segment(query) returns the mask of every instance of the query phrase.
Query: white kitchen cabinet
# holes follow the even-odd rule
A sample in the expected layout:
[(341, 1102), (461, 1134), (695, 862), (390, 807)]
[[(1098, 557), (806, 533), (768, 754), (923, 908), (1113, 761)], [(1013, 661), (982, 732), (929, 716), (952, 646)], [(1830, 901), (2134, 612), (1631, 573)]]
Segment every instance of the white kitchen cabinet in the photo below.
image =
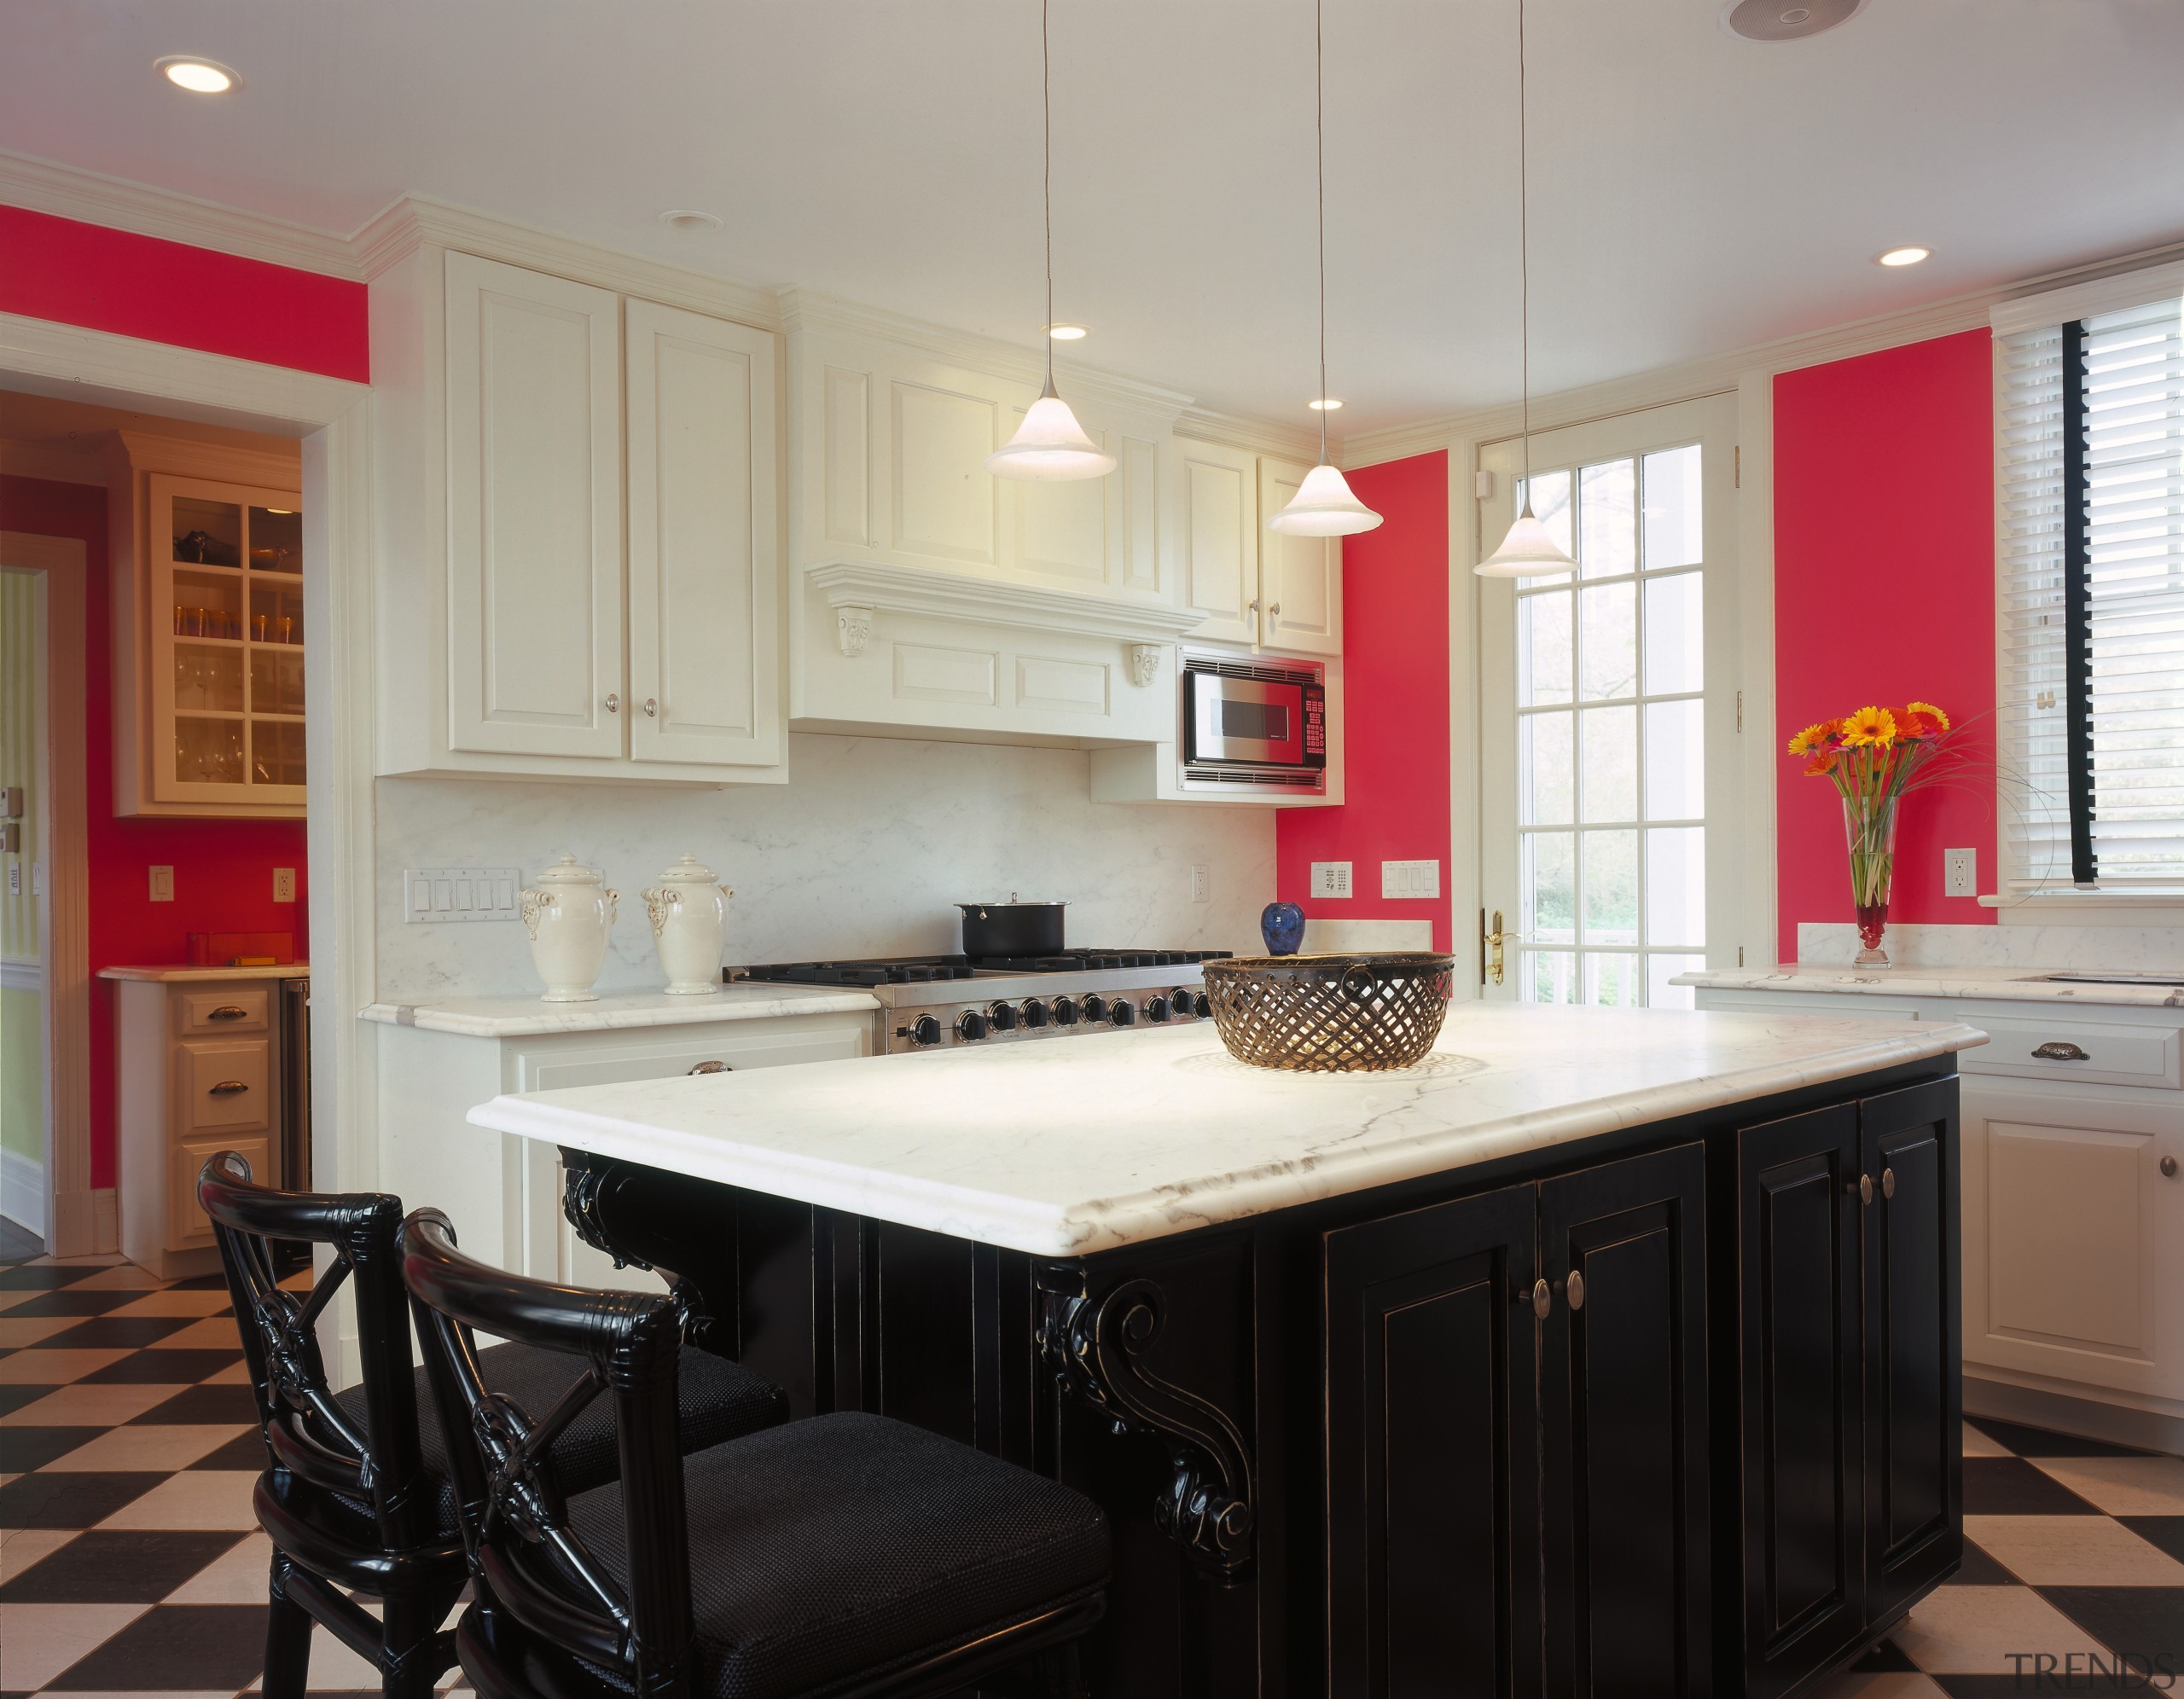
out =
[(1325, 656), (1340, 653), (1342, 543), (1340, 538), (1289, 536), (1266, 529), (1269, 521), (1294, 498), (1310, 467), (1301, 463), (1261, 457), (1258, 466), (1258, 500), (1261, 540), (1259, 597), (1264, 613), (1263, 647)]
[(1288, 536), (1269, 530), (1266, 523), (1293, 498), (1309, 467), (1199, 439), (1176, 439), (1183, 577), (1189, 606), (1207, 616), (1192, 637), (1252, 643), (1268, 649), (1330, 656), (1340, 653), (1341, 540)]

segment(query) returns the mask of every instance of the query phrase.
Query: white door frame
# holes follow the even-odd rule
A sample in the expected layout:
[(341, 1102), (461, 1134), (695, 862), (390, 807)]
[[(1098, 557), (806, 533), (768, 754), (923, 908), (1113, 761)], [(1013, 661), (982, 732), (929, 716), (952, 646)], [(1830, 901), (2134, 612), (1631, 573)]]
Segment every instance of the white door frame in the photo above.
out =
[[(375, 996), (374, 672), (369, 387), (354, 382), (14, 315), (0, 314), (0, 384), (9, 388), (155, 411), (302, 439), (303, 495), (306, 516), (305, 627), (328, 636), (316, 646), (306, 731), (310, 928), (312, 963), (313, 1186), (323, 1190), (372, 1190), (379, 1171), (373, 1029), (357, 1013)], [(49, 1196), (59, 1196), (67, 1176), (88, 1188), (90, 1140), (87, 1089), (84, 1111), (72, 1121), (56, 1112), (48, 1172)], [(130, 540), (116, 538), (111, 570), (115, 594), (134, 593)], [(49, 1243), (56, 1255), (91, 1252), (63, 1215)], [(63, 948), (73, 927), (79, 965), (88, 959), (87, 924), (79, 908), (61, 930)], [(77, 1071), (88, 1088), (88, 987), (84, 987), (83, 1059)], [(50, 912), (59, 919), (58, 866), (49, 862)], [(61, 978), (49, 964), (49, 987)]]

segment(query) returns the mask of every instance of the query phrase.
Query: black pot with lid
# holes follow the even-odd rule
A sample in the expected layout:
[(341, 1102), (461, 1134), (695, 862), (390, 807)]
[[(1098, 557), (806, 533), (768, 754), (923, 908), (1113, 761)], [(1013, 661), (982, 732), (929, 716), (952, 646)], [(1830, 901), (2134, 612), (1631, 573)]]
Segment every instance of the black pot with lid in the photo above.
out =
[(970, 957), (1027, 957), (1057, 954), (1064, 951), (1064, 903), (1060, 902), (1022, 902), (1013, 893), (1007, 902), (963, 902), (957, 905), (961, 913), (962, 953)]

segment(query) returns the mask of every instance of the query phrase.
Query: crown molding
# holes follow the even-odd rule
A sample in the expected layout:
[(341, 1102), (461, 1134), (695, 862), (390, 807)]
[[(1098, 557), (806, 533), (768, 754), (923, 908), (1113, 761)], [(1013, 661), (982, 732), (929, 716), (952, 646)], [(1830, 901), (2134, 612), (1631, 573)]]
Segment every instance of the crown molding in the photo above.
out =
[[(1211, 442), (1256, 455), (1269, 455), (1310, 464), (1318, 460), (1320, 440), (1316, 428), (1288, 426), (1197, 407), (1186, 407), (1175, 422), (1177, 435)], [(1329, 457), (1339, 466), (1350, 463), (1346, 454), (1347, 440), (1329, 436)]]
[(354, 281), (363, 281), (351, 239), (334, 232), (7, 150), (0, 150), (0, 202), (83, 223)]
[(293, 455), (147, 432), (122, 430), (114, 433), (128, 466), (134, 470), (259, 484), (268, 488), (300, 490), (302, 472), (300, 449)]
[(957, 621), (1112, 638), (1130, 644), (1170, 641), (1205, 623), (1204, 613), (1165, 604), (1124, 602), (1106, 597), (1023, 585), (1010, 582), (875, 563), (828, 562), (807, 568), (805, 580), (825, 594), (829, 606), (899, 612)]

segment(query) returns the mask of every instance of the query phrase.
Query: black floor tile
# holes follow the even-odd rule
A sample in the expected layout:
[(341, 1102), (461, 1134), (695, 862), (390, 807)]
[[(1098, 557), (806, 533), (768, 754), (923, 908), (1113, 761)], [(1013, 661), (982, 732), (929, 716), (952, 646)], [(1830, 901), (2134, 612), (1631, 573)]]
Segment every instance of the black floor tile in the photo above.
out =
[(166, 1425), (241, 1424), (258, 1424), (258, 1416), (252, 1389), (244, 1385), (222, 1384), (192, 1387), (132, 1419), (131, 1425)]
[[(2117, 1520), (2178, 1561), (2184, 1562), (2184, 1516), (2120, 1516)], [(2184, 1670), (2180, 1670), (2180, 1682), (2184, 1682)]]
[(41, 1348), (122, 1348), (142, 1349), (194, 1324), (195, 1317), (121, 1317), (107, 1315), (90, 1318), (38, 1342)]
[(1957, 1574), (1950, 1578), (1951, 1584), (1973, 1586), (2004, 1586), (2018, 1584), (2015, 1575), (1972, 1541), (1966, 1540), (1963, 1563)]
[(1853, 1672), (1911, 1672), (1916, 1669), (1914, 1662), (1890, 1639), (1883, 1638), (1847, 1667)]
[(82, 1383), (197, 1383), (241, 1360), (240, 1350), (162, 1349), (137, 1351), (81, 1378)]
[(238, 1532), (105, 1531), (95, 1529), (83, 1534), (0, 1586), (0, 1603), (157, 1603), (247, 1536)]
[(45, 1396), (55, 1389), (47, 1385), (0, 1385), (0, 1417), (8, 1414)]
[(259, 1430), (254, 1424), (250, 1430), (235, 1437), (187, 1467), (192, 1470), (262, 1470), (269, 1465), (268, 1452)]
[(10, 1317), (98, 1317), (145, 1296), (142, 1290), (124, 1290), (59, 1288), (13, 1306), (2, 1313)]
[(2135, 1666), (2160, 1671), (2165, 1660), (2167, 1671), (2184, 1679), (2184, 1587), (2039, 1587), (2040, 1594), (2109, 1648), (2129, 1659)]
[(25, 1474), (38, 1470), (90, 1441), (107, 1429), (97, 1427), (33, 1427), (15, 1426), (0, 1428), (0, 1474)]
[(1963, 1459), (1965, 1515), (2017, 1515), (2100, 1514), (2096, 1507), (2081, 1499), (2030, 1463), (2017, 1458), (1976, 1458)]
[(2021, 1457), (2138, 1456), (2155, 1454), (2108, 1442), (1985, 1418), (1967, 1418), (1974, 1427)]
[(105, 1473), (32, 1473), (0, 1487), (0, 1527), (13, 1528), (88, 1528), (169, 1477), (165, 1472), (131, 1472)]
[(227, 1290), (224, 1275), (217, 1273), (199, 1277), (193, 1277), (169, 1283), (166, 1290)]
[(96, 1267), (20, 1264), (0, 1268), (0, 1290), (20, 1290), (58, 1289), (102, 1271)]
[(235, 1691), (251, 1681), (262, 1672), (266, 1606), (252, 1605), (154, 1606), (46, 1685), (45, 1690), (128, 1690), (141, 1685), (149, 1671), (172, 1690)]

